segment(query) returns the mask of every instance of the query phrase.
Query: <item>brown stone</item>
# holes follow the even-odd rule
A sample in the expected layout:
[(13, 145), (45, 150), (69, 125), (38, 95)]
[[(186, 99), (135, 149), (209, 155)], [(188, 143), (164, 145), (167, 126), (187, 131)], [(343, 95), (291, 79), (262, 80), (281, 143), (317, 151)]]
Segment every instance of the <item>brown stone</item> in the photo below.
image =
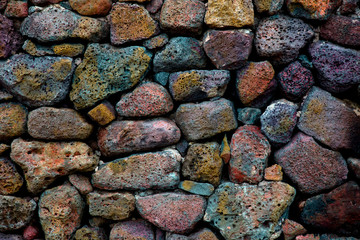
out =
[(15, 165), (8, 159), (3, 157), (0, 157), (0, 194), (5, 195), (13, 194), (17, 192), (21, 187), (23, 184), (23, 179), (16, 169)]
[(82, 15), (90, 16), (97, 15), (106, 15), (110, 10), (112, 5), (112, 1), (110, 0), (69, 0), (69, 3), (72, 8), (73, 9)]
[(280, 165), (276, 164), (275, 164), (271, 166), (266, 168), (265, 171), (265, 177), (264, 175), (265, 180), (272, 181), (281, 181), (283, 180), (283, 176), (282, 167)]
[(26, 126), (27, 110), (22, 104), (18, 103), (14, 103), (10, 102), (11, 103), (1, 103), (0, 106), (0, 141), (7, 141), (19, 136), (26, 132)]
[(98, 105), (89, 111), (88, 114), (91, 119), (96, 122), (100, 125), (103, 126), (108, 124), (114, 120), (116, 119), (116, 113), (114, 107), (109, 102), (105, 101), (104, 102)]
[(289, 219), (285, 219), (285, 221), (283, 225), (282, 224), (282, 228), (284, 235), (284, 240), (290, 240), (294, 239), (297, 235), (303, 235), (307, 233), (307, 230), (300, 224), (294, 221)]

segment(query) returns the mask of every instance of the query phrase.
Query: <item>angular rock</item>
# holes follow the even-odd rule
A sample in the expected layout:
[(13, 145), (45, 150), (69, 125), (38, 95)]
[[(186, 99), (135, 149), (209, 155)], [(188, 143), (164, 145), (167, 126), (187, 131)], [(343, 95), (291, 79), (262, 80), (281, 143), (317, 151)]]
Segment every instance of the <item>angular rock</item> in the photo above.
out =
[(40, 6), (44, 5), (53, 4), (59, 3), (64, 0), (31, 0), (31, 2), (35, 5), (40, 5)]
[(0, 144), (0, 157), (2, 155), (9, 150), (10, 150), (10, 146), (6, 144)]
[(237, 109), (238, 114), (237, 119), (242, 123), (246, 125), (255, 125), (259, 122), (261, 114), (261, 109), (255, 108), (245, 107), (247, 108), (243, 108)]
[(154, 49), (163, 47), (164, 45), (168, 43), (169, 39), (167, 34), (163, 33), (159, 35), (158, 35), (147, 40), (143, 42), (143, 46), (151, 50)]
[(101, 151), (105, 156), (115, 156), (124, 153), (129, 153), (137, 151), (143, 151), (168, 146), (177, 143), (180, 139), (181, 134), (179, 129), (174, 122), (168, 119), (160, 118), (147, 120), (135, 121), (128, 120), (124, 121), (115, 121), (106, 127), (99, 130), (98, 135), (98, 144)]
[(313, 138), (304, 134), (299, 132), (287, 145), (275, 152), (275, 160), (283, 169), (285, 173), (298, 187), (301, 192), (305, 193), (312, 194), (329, 189), (341, 184), (347, 177), (348, 171), (347, 166), (345, 161), (339, 152), (335, 152), (322, 147), (315, 142)]
[(140, 81), (143, 79), (148, 70), (152, 56), (152, 54), (143, 47), (134, 46), (123, 48), (117, 48), (107, 44), (89, 44), (85, 53), (83, 62), (76, 68), (72, 85), (72, 89), (70, 93), (70, 99), (74, 104), (77, 109), (81, 109), (89, 107), (115, 93), (129, 89), (136, 85)]
[(357, 183), (353, 181), (346, 183), (328, 193), (315, 196), (307, 199), (301, 213), (301, 219), (309, 226), (328, 231), (335, 232), (346, 235), (351, 235), (356, 237), (360, 237), (360, 189)]
[(170, 73), (166, 72), (158, 72), (160, 73), (156, 73), (154, 76), (154, 81), (162, 85), (162, 86), (166, 86), (167, 84)]
[(272, 15), (280, 11), (284, 3), (284, 0), (254, 0), (254, 4), (256, 8), (257, 12), (261, 13), (265, 13), (271, 15)]
[(16, 137), (20, 136), (26, 132), (26, 121), (28, 112), (26, 107), (19, 103), (11, 102), (6, 103), (1, 103), (0, 106), (0, 141), (8, 141)]
[(123, 240), (121, 239), (133, 240), (138, 239), (155, 240), (155, 238), (153, 230), (151, 224), (141, 219), (137, 219), (139, 220), (133, 220), (125, 221), (118, 223), (111, 229), (110, 236), (109, 240)]
[(195, 227), (196, 223), (202, 219), (206, 206), (206, 199), (197, 195), (189, 195), (178, 193), (163, 193), (141, 197), (136, 197), (136, 207), (142, 217), (159, 228), (165, 231), (177, 233), (186, 233), (190, 231)]
[(261, 130), (273, 145), (277, 146), (281, 146), (279, 145), (285, 144), (291, 140), (292, 134), (297, 122), (297, 112), (298, 106), (291, 102), (284, 99), (276, 101), (267, 107), (263, 114), (262, 114), (260, 118), (261, 126)]
[(271, 147), (268, 141), (264, 135), (260, 131), (259, 127), (250, 125), (244, 125), (246, 126), (239, 127), (232, 136), (230, 148), (231, 148), (231, 158), (229, 164), (229, 176), (231, 181), (237, 183), (247, 182), (252, 184), (256, 184), (263, 180), (264, 172), (269, 157), (271, 152)]
[(0, 233), (0, 239), (5, 240), (22, 240), (25, 239), (21, 236), (23, 235), (12, 234), (8, 234)]
[(306, 45), (309, 40), (313, 38), (314, 32), (310, 26), (299, 19), (293, 18), (283, 15), (276, 15), (262, 20), (258, 26), (255, 41), (255, 46), (258, 54), (262, 57), (270, 58), (272, 63), (276, 65), (286, 64), (289, 63), (297, 58), (300, 50)]
[(274, 78), (275, 72), (271, 64), (267, 60), (262, 62), (250, 62), (244, 67), (236, 73), (236, 90), (241, 102), (246, 106), (263, 107), (271, 99), (273, 91), (274, 91), (277, 85), (276, 81)]
[(313, 87), (302, 105), (302, 113), (297, 126), (302, 131), (335, 150), (344, 149), (351, 149), (360, 153), (360, 148), (359, 144), (360, 140), (360, 117), (355, 112), (355, 111), (340, 100), (334, 97), (329, 93), (317, 87)]
[(241, 29), (237, 30), (210, 30), (205, 33), (203, 39), (203, 46), (206, 54), (210, 59), (215, 66), (219, 69), (235, 70), (240, 68), (240, 67), (244, 66), (252, 50), (252, 44), (254, 35), (251, 30), (245, 29)]
[(23, 184), (23, 179), (16, 169), (15, 165), (7, 158), (5, 157), (0, 157), (0, 194), (2, 195), (6, 195), (13, 194), (19, 191)]
[(0, 10), (1, 10), (5, 8), (7, 4), (7, 0), (0, 0)]
[(153, 14), (158, 13), (158, 12), (161, 8), (163, 4), (163, 0), (150, 0), (150, 4), (149, 2), (146, 6), (146, 9), (151, 13)]
[(360, 83), (360, 76), (358, 73), (360, 70), (359, 62), (360, 60), (360, 54), (358, 51), (346, 48), (327, 42), (321, 41), (312, 44), (309, 48), (309, 52), (311, 56), (313, 64), (316, 70), (319, 83), (321, 87), (330, 92), (335, 93), (343, 92), (351, 88)]
[(202, 183), (186, 180), (181, 182), (180, 181), (179, 188), (181, 189), (188, 192), (198, 195), (205, 196), (209, 196), (213, 193), (214, 189), (214, 186), (208, 183)]
[(26, 240), (31, 240), (36, 239), (40, 237), (40, 232), (39, 228), (33, 225), (29, 225), (26, 227), (25, 228), (23, 232), (23, 238)]
[(37, 205), (33, 199), (29, 200), (22, 198), (11, 196), (6, 196), (0, 195), (0, 231), (6, 231), (17, 230), (25, 226), (29, 223), (32, 218)]
[(106, 15), (110, 10), (112, 5), (112, 1), (110, 0), (100, 0), (102, 1), (94, 0), (69, 0), (69, 5), (70, 3), (71, 8), (82, 15), (90, 16), (97, 15)]
[(92, 134), (93, 126), (86, 121), (79, 113), (72, 109), (68, 108), (41, 107), (30, 112), (28, 116), (28, 133), (34, 138), (48, 140), (81, 140), (86, 139)]
[(270, 181), (281, 181), (283, 180), (283, 176), (282, 167), (280, 165), (276, 164), (275, 164), (271, 166), (266, 168), (265, 171), (264, 179)]
[(194, 34), (196, 35), (201, 34), (205, 13), (205, 5), (202, 1), (198, 0), (165, 0), (163, 5), (162, 5), (160, 17), (160, 22), (161, 28), (172, 33), (180, 33), (181, 35), (188, 34)]
[(314, 19), (321, 20), (326, 20), (330, 15), (333, 11), (334, 11), (341, 5), (342, 1), (340, 0), (287, 0), (286, 2), (288, 11), (289, 11), (292, 16), (299, 18)]
[(219, 28), (230, 27), (239, 28), (245, 26), (252, 26), (254, 23), (254, 14), (253, 5), (251, 0), (208, 0), (208, 7), (205, 16), (205, 22), (209, 27), (214, 28)]
[(82, 216), (85, 205), (80, 195), (74, 187), (67, 185), (62, 185), (57, 187), (46, 190), (41, 196), (39, 203), (39, 216), (41, 225), (43, 230), (45, 234), (45, 239), (69, 239), (72, 234), (80, 227), (81, 221)]
[(237, 128), (237, 123), (232, 102), (228, 100), (222, 98), (214, 101), (206, 101), (201, 103), (195, 104), (191, 103), (187, 104), (181, 104), (176, 112), (176, 122), (180, 128), (185, 137), (189, 141), (194, 141), (211, 137), (223, 132), (230, 131)]
[(296, 222), (289, 219), (285, 219), (282, 229), (284, 234), (284, 240), (291, 240), (295, 238), (295, 237), (299, 235), (303, 235), (307, 233), (307, 230), (300, 224)]
[(52, 49), (55, 55), (62, 56), (71, 57), (75, 57), (80, 55), (83, 54), (85, 48), (83, 44), (79, 44), (73, 43), (75, 44), (69, 43), (62, 43), (64, 44), (54, 45), (53, 44)]
[(87, 203), (89, 206), (89, 214), (92, 216), (97, 216), (108, 219), (115, 220), (122, 220), (128, 218), (131, 214), (135, 207), (135, 198), (132, 194), (128, 193), (106, 192), (95, 191), (88, 194), (87, 197)]
[(214, 225), (227, 240), (248, 239), (275, 239), (279, 237), (281, 233), (281, 224), (283, 220), (287, 215), (287, 211), (295, 196), (295, 189), (286, 183), (280, 182), (262, 182), (258, 185), (250, 185), (245, 183), (240, 185), (228, 182), (220, 185), (212, 196), (210, 196), (204, 218), (205, 221), (212, 222)]
[(13, 18), (23, 18), (28, 16), (28, 2), (23, 0), (18, 1), (16, 0), (10, 0), (7, 5), (4, 13), (6, 17)]
[(188, 236), (176, 234), (169, 234), (169, 236), (167, 236), (166, 240), (219, 240), (219, 238), (209, 229), (205, 228), (201, 229), (201, 230), (191, 234)]
[(80, 174), (70, 174), (68, 178), (70, 183), (83, 195), (85, 195), (93, 191), (93, 188), (88, 177), (85, 176)]
[(13, 96), (5, 90), (0, 88), (0, 100), (1, 102), (6, 101), (8, 101), (13, 99)]
[(188, 148), (187, 154), (184, 161), (182, 165), (182, 174), (185, 179), (189, 179), (193, 181), (208, 182), (214, 185), (218, 185), (220, 183), (223, 165), (222, 159), (220, 158), (219, 145), (215, 142), (210, 142), (208, 143), (195, 143)]
[(339, 9), (339, 10), (342, 15), (355, 12), (359, 2), (359, 0), (343, 0), (342, 3), (342, 4)]
[(147, 39), (158, 33), (159, 29), (156, 21), (152, 19), (148, 11), (142, 6), (135, 4), (120, 3), (116, 3), (112, 8), (110, 15), (110, 36), (112, 45), (117, 45), (126, 43), (132, 41)]
[(164, 151), (140, 154), (135, 154), (128, 157), (109, 162), (101, 166), (92, 176), (92, 182), (94, 186), (101, 189), (114, 190), (122, 189), (133, 190), (158, 189), (171, 189), (176, 188), (180, 180), (180, 169), (181, 155), (175, 150), (169, 150)]
[(98, 123), (99, 125), (104, 126), (116, 119), (116, 113), (114, 107), (107, 101), (105, 101), (103, 102), (92, 109), (88, 112), (88, 116), (94, 121)]
[(168, 91), (164, 87), (159, 84), (152, 82), (145, 82), (140, 85), (131, 92), (121, 97), (120, 101), (116, 104), (116, 108), (117, 112), (120, 116), (131, 117), (152, 117), (157, 116), (164, 115), (172, 111), (173, 107), (173, 102), (171, 97)]
[(89, 227), (85, 225), (85, 226), (77, 230), (75, 233), (74, 239), (77, 240), (106, 240), (107, 238), (105, 234), (103, 229), (96, 227)]
[(307, 234), (305, 235), (298, 236), (297, 235), (296, 240), (358, 240), (358, 238), (350, 237), (340, 237), (334, 234)]
[(220, 147), (220, 156), (226, 165), (230, 160), (231, 156), (231, 151), (227, 138), (226, 134), (225, 134)]
[(48, 143), (36, 141), (27, 141), (20, 139), (15, 139), (11, 145), (11, 159), (23, 169), (27, 185), (28, 191), (35, 194), (42, 191), (58, 177), (70, 174), (76, 171), (80, 172), (93, 171), (98, 164), (99, 158), (94, 154), (89, 146), (81, 142), (50, 142)]
[[(21, 47), (22, 43), (22, 38), (20, 34), (14, 29), (13, 21), (0, 14), (0, 59), (2, 58), (6, 58), (13, 54)], [(4, 2), (0, 0), (0, 10), (3, 3)], [(5, 4), (6, 6), (6, 2), (5, 0)]]
[(277, 79), (281, 90), (287, 99), (291, 100), (296, 101), (302, 98), (310, 89), (315, 82), (310, 70), (302, 66), (299, 61), (295, 61), (282, 70), (277, 76)]
[(169, 43), (161, 50), (156, 53), (153, 62), (153, 68), (154, 72), (172, 72), (185, 70), (192, 69), (203, 69), (206, 65), (206, 59), (205, 54), (200, 45), (199, 41), (193, 38), (187, 37), (176, 37), (170, 39)]
[(222, 97), (226, 90), (228, 84), (230, 80), (230, 72), (223, 70), (190, 70), (192, 71), (178, 72), (170, 74), (169, 79), (169, 89), (171, 94), (176, 101), (196, 101), (216, 97)]
[(348, 168), (355, 174), (356, 178), (360, 179), (360, 159), (354, 158), (348, 158), (347, 160)]
[(52, 50), (50, 46), (47, 46), (36, 43), (28, 39), (26, 39), (22, 47), (22, 49), (32, 56), (38, 56), (36, 57), (50, 55), (54, 55), (54, 51)]

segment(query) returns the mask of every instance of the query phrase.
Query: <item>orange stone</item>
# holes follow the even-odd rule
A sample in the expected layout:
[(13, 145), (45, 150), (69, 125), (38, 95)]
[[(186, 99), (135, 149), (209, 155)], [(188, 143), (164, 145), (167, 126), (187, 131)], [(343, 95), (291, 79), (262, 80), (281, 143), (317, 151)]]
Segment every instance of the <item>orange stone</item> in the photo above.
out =
[(265, 180), (274, 181), (281, 181), (283, 178), (283, 174), (281, 165), (275, 164), (271, 166), (266, 168), (265, 171)]

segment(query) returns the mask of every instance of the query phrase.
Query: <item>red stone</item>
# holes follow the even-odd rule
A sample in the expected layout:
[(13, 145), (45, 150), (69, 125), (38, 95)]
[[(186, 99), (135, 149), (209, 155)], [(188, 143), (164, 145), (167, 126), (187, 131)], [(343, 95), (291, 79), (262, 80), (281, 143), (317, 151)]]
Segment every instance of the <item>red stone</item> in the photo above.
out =
[(28, 5), (27, 1), (17, 1), (11, 0), (13, 1), (9, 1), (5, 10), (5, 16), (10, 17), (23, 18), (28, 16)]
[(32, 240), (39, 237), (40, 233), (39, 229), (37, 227), (30, 225), (26, 227), (23, 232), (23, 238), (26, 240)]
[(307, 230), (300, 224), (296, 222), (289, 219), (285, 219), (285, 221), (283, 225), (282, 224), (282, 228), (284, 235), (284, 240), (289, 240), (293, 239), (298, 235), (302, 235), (307, 233)]

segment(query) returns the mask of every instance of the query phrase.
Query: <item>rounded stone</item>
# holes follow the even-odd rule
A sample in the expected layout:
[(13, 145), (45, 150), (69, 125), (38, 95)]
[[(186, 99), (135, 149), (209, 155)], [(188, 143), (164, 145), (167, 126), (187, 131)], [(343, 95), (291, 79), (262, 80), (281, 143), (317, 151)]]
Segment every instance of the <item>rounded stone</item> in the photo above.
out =
[(13, 194), (19, 191), (19, 190), (22, 186), (24, 181), (20, 174), (18, 172), (14, 164), (8, 158), (4, 157), (0, 157), (0, 194), (5, 195)]
[(8, 141), (12, 139), (20, 136), (26, 132), (26, 121), (28, 112), (26, 108), (22, 104), (13, 102), (7, 103), (0, 103), (0, 141)]
[(13, 18), (24, 18), (28, 16), (28, 3), (27, 1), (19, 0), (21, 1), (14, 0), (10, 0), (7, 5), (4, 13), (6, 17)]
[(105, 232), (102, 228), (94, 227), (90, 227), (85, 225), (81, 228), (77, 229), (76, 233), (75, 231), (74, 239), (77, 240), (106, 240), (108, 239), (105, 234)]
[[(0, 14), (0, 59), (8, 57), (13, 54), (21, 47), (22, 43), (22, 38), (20, 34), (14, 28), (13, 21), (4, 16)], [(1, 10), (1, 5), (4, 2), (0, 0), (0, 8)]]
[(155, 240), (154, 232), (151, 225), (147, 222), (141, 219), (137, 219), (139, 220), (134, 220), (124, 221), (116, 224), (111, 230), (109, 240), (136, 240), (138, 239)]
[(61, 44), (52, 46), (52, 49), (55, 55), (70, 57), (75, 57), (80, 55), (83, 54), (85, 48), (83, 44), (76, 44), (65, 43)]
[(97, 15), (106, 15), (110, 10), (112, 5), (112, 1), (110, 0), (100, 0), (102, 1), (96, 0), (69, 0), (69, 3), (72, 9), (73, 9), (82, 15), (90, 16)]

